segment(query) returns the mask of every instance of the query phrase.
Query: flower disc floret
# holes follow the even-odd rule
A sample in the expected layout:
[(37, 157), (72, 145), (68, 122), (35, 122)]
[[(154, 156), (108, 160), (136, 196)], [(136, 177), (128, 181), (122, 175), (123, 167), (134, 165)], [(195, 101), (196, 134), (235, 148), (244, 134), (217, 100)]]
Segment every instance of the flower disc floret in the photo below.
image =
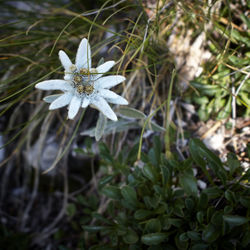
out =
[(79, 75), (80, 74), (84, 76), (86, 76), (87, 74), (87, 77), (90, 73), (90, 71), (89, 70), (85, 68), (81, 68), (79, 71)]
[(73, 79), (76, 84), (78, 84), (82, 82), (82, 78), (78, 75), (75, 75)]
[(76, 65), (74, 64), (73, 64), (69, 67), (69, 71), (72, 73), (74, 73), (77, 69)]

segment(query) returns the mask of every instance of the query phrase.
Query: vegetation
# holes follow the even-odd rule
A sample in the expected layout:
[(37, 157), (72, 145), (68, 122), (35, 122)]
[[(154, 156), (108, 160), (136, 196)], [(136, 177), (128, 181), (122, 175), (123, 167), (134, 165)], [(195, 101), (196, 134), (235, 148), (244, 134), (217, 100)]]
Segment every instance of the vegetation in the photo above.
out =
[[(0, 248), (19, 249), (119, 249), (248, 249), (250, 245), (249, 154), (249, 77), (249, 3), (240, 0), (230, 1), (219, 0), (215, 1), (120, 0), (81, 0), (35, 1), (0, 1), (1, 12), (0, 59), (0, 144)], [(74, 62), (77, 47), (82, 38), (87, 38), (91, 45), (93, 66), (112, 59), (117, 62), (109, 74), (126, 76), (126, 81), (115, 88), (115, 92), (129, 100), (129, 106), (112, 105), (118, 117), (117, 123), (106, 119), (93, 108), (82, 109), (73, 121), (67, 120), (67, 108), (49, 111), (48, 104), (42, 100), (45, 93), (33, 87), (40, 81), (52, 79), (63, 79), (64, 70), (58, 57), (59, 50), (64, 50)], [(214, 145), (206, 141), (222, 138), (220, 144), (217, 140)]]

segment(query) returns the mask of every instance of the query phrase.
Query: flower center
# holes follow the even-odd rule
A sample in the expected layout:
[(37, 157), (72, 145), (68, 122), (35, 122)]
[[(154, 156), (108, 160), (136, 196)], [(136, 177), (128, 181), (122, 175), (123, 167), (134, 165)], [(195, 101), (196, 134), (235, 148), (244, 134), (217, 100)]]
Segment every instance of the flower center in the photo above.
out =
[(94, 68), (90, 69), (90, 70), (86, 68), (82, 68), (78, 70), (75, 70), (74, 65), (70, 66), (72, 67), (73, 79), (74, 86), (78, 93), (81, 94), (91, 95), (94, 91), (94, 85), (93, 87), (94, 78), (92, 78), (92, 75), (97, 74), (98, 74), (98, 71)]
[(89, 95), (93, 93), (94, 89), (95, 88), (91, 85), (85, 85), (77, 84), (76, 86), (77, 92), (80, 94), (84, 94), (82, 93)]
[(79, 75), (75, 75), (73, 79), (76, 84), (80, 83), (82, 80), (82, 79)]
[(81, 68), (79, 71), (80, 74), (84, 76), (86, 76), (90, 75), (90, 71), (89, 70), (85, 68)]

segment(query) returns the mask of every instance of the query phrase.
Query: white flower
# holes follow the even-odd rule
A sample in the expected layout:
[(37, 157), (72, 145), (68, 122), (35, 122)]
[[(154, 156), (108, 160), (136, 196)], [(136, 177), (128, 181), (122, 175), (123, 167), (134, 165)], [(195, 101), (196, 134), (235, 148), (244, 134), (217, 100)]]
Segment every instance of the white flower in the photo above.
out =
[(101, 76), (105, 73), (116, 63), (113, 61), (108, 61), (104, 63), (96, 68), (91, 68), (91, 54), (90, 45), (85, 37), (80, 44), (77, 51), (75, 64), (74, 65), (64, 51), (59, 51), (59, 58), (65, 70), (64, 80), (49, 80), (38, 83), (35, 87), (42, 90), (60, 90), (65, 92), (61, 94), (51, 95), (44, 98), (47, 103), (51, 103), (48, 109), (52, 110), (60, 108), (68, 105), (68, 118), (73, 120), (78, 112), (80, 107), (85, 108), (90, 105), (102, 112), (105, 116), (114, 121), (117, 121), (117, 117), (107, 102), (115, 104), (126, 105), (128, 104), (127, 100), (108, 89), (124, 81), (125, 77), (119, 75)]

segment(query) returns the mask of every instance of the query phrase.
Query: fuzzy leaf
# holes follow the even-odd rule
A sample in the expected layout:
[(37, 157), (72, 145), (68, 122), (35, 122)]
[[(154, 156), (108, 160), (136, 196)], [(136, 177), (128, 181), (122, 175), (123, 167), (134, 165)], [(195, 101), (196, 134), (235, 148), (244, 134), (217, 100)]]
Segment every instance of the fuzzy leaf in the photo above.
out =
[(223, 217), (224, 221), (225, 221), (231, 225), (234, 226), (239, 226), (248, 222), (249, 220), (246, 218), (241, 216), (233, 215), (224, 215)]
[(97, 65), (97, 67), (103, 64), (104, 64), (104, 58), (102, 56)]
[(159, 219), (155, 218), (154, 219), (150, 219), (146, 224), (145, 228), (147, 232), (152, 233), (160, 232), (161, 230), (161, 224)]
[(232, 100), (231, 96), (230, 96), (225, 107), (220, 111), (217, 117), (218, 120), (220, 120), (228, 118), (231, 112), (231, 106)]
[(152, 214), (152, 212), (148, 210), (140, 209), (136, 211), (134, 215), (134, 218), (138, 220), (142, 220), (146, 218)]
[(126, 202), (127, 202), (132, 205), (135, 206), (137, 203), (137, 196), (135, 191), (132, 187), (128, 186), (124, 186), (121, 190), (121, 193)]
[(219, 91), (220, 91), (220, 90), (219, 86), (215, 85), (202, 84), (202, 83), (192, 81), (191, 83), (190, 81), (190, 84), (204, 95), (213, 96)]
[(103, 136), (107, 121), (106, 115), (105, 117), (100, 111), (95, 131), (95, 137), (96, 141), (99, 141), (102, 136)]
[(118, 200), (122, 198), (121, 194), (121, 190), (117, 187), (113, 186), (107, 186), (103, 188), (101, 192), (108, 197), (114, 199), (118, 199)]
[(128, 244), (135, 244), (138, 240), (139, 239), (138, 236), (135, 231), (134, 231), (130, 229), (130, 230), (127, 231), (126, 235), (123, 236), (123, 241)]
[(207, 225), (202, 234), (202, 239), (205, 241), (210, 243), (215, 241), (220, 235), (220, 232), (216, 230), (215, 226), (212, 224), (208, 224), (210, 225)]
[(157, 245), (164, 241), (166, 238), (167, 240), (167, 235), (164, 233), (150, 233), (152, 234), (147, 234), (142, 236), (141, 240), (144, 244), (149, 245)]
[(110, 227), (104, 226), (83, 226), (83, 229), (88, 232), (96, 232), (101, 231), (107, 229), (111, 228)]
[(136, 109), (128, 107), (123, 107), (119, 109), (119, 113), (127, 117), (132, 118), (141, 119), (145, 119), (146, 117), (146, 115), (142, 112)]
[(179, 178), (180, 184), (187, 194), (191, 195), (194, 194), (192, 195), (197, 195), (198, 190), (197, 187), (197, 182), (193, 175), (187, 174), (189, 173), (183, 173), (185, 174), (181, 174)]
[(165, 128), (164, 128), (160, 126), (154, 122), (153, 121), (149, 121), (146, 126), (146, 129), (151, 130), (155, 132), (165, 132)]

